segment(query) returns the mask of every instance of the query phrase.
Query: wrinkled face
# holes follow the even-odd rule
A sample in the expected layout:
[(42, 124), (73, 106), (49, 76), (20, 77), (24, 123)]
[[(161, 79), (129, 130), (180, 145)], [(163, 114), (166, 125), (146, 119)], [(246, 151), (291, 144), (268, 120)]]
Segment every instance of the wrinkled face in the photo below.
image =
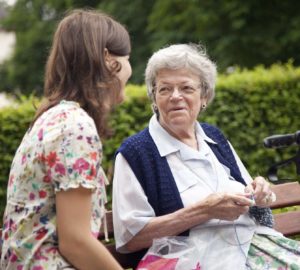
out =
[(122, 103), (120, 102), (124, 101), (125, 95), (125, 86), (132, 73), (132, 70), (131, 65), (129, 61), (129, 56), (117, 56), (111, 55), (111, 58), (116, 61), (118, 61), (121, 65), (122, 68), (121, 69), (116, 75), (120, 81), (121, 83), (121, 87), (119, 99), (119, 103)]
[(167, 129), (187, 129), (193, 127), (201, 108), (202, 104), (206, 104), (206, 100), (201, 100), (201, 91), (199, 77), (194, 73), (187, 69), (180, 69), (176, 70), (168, 69), (161, 69), (156, 76), (156, 84), (154, 94), (155, 103), (159, 112), (159, 121), (161, 125)]

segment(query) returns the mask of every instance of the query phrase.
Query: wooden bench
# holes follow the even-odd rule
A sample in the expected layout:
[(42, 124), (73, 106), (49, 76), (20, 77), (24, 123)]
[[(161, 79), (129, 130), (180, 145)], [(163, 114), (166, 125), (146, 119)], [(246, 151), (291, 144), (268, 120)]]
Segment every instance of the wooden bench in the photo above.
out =
[[(271, 209), (275, 210), (276, 209), (292, 206), (300, 206), (300, 184), (297, 182), (288, 183), (277, 185), (272, 185), (272, 189), (275, 193), (278, 199), (271, 205)], [(300, 207), (295, 211), (289, 211), (287, 212), (274, 214), (275, 222), (275, 229), (280, 232), (287, 236), (294, 236), (300, 234)]]
[[(296, 182), (274, 185), (273, 184), (272, 189), (276, 193), (277, 200), (270, 206), (273, 210), (286, 207), (293, 206), (300, 206), (300, 184)], [(283, 213), (274, 214), (275, 224), (275, 229), (283, 234), (288, 237), (293, 236), (300, 234), (300, 208), (295, 211), (290, 211)], [(134, 269), (138, 262), (137, 258), (132, 258), (125, 254), (121, 254), (116, 252), (115, 245), (111, 243), (105, 245), (112, 254), (119, 262), (124, 268), (132, 268)], [(108, 211), (106, 215), (107, 219), (109, 236), (113, 238), (114, 234), (113, 229), (112, 215), (112, 211)], [(104, 234), (102, 233), (100, 237), (100, 241), (104, 239)]]
[[(297, 182), (293, 182), (291, 183), (281, 184), (272, 186), (272, 190), (276, 193), (277, 199), (271, 206), (273, 210), (285, 207), (294, 206), (300, 206), (300, 184)], [(286, 236), (294, 236), (300, 234), (300, 209), (298, 208), (297, 210), (280, 213), (274, 215), (275, 221), (275, 230), (282, 232)], [(111, 253), (122, 266), (124, 269), (131, 268), (135, 268), (138, 262), (137, 258), (130, 255), (125, 254), (121, 254), (116, 251), (114, 243), (104, 243), (104, 235), (103, 230), (99, 238), (105, 245)], [(112, 211), (108, 211), (106, 215), (108, 232), (110, 238), (114, 237), (112, 217)], [(0, 233), (1, 236), (1, 230)]]

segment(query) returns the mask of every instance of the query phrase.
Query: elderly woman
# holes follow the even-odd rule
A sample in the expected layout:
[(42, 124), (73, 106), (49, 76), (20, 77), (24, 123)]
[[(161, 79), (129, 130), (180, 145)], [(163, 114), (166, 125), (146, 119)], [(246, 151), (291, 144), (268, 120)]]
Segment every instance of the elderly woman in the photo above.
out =
[(235, 151), (218, 128), (197, 121), (199, 114), (213, 100), (216, 75), (216, 68), (199, 46), (193, 45), (178, 44), (161, 49), (150, 58), (146, 70), (146, 82), (148, 94), (153, 104), (154, 114), (150, 120), (149, 127), (124, 141), (119, 149), (116, 157), (113, 190), (113, 208), (116, 243), (118, 251), (125, 253), (135, 252), (150, 247), (154, 238), (179, 235), (190, 235), (199, 251), (200, 262), (203, 269), (278, 269), (284, 267), (291, 269), (300, 269), (300, 246), (298, 242), (285, 238), (273, 229), (273, 219), (269, 206), (275, 197), (264, 177), (251, 178)]

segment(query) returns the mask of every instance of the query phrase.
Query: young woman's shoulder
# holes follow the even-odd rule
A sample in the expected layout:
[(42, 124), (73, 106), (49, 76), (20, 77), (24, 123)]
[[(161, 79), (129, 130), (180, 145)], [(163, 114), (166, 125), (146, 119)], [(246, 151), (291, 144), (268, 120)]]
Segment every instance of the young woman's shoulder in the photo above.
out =
[(92, 118), (80, 107), (78, 103), (69, 101), (62, 101), (62, 102), (51, 108), (47, 111), (41, 115), (34, 125), (32, 129), (32, 133), (43, 133), (45, 137), (50, 137), (53, 139), (64, 134), (65, 135), (70, 132), (74, 133), (75, 132), (84, 133), (87, 135), (97, 135), (97, 130), (95, 124)]
[(86, 122), (93, 122), (92, 118), (82, 109), (78, 103), (70, 101), (63, 101), (58, 104), (50, 109), (45, 113), (45, 117), (48, 118), (48, 121), (60, 122), (67, 123), (65, 122), (70, 122), (75, 123), (83, 121)]

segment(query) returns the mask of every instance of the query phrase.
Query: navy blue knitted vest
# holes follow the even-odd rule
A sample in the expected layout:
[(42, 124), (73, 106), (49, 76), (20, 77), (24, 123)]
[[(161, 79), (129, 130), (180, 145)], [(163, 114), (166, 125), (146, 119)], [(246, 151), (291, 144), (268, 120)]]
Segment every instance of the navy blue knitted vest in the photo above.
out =
[[(183, 204), (180, 195), (170, 168), (165, 157), (161, 157), (157, 148), (149, 132), (148, 127), (142, 131), (130, 137), (123, 142), (117, 152), (121, 152), (124, 157), (127, 161), (141, 185), (148, 199), (148, 201), (154, 210), (156, 215), (159, 216), (171, 213), (183, 207)], [(208, 144), (220, 162), (230, 169), (231, 176), (237, 181), (245, 185), (247, 185), (242, 177), (233, 153), (227, 140), (218, 128), (205, 123), (200, 124), (207, 136), (218, 144), (208, 143)], [(254, 216), (257, 221), (261, 224), (271, 227), (273, 226), (273, 219), (269, 208), (250, 207), (250, 215)], [(183, 235), (187, 235), (188, 232), (184, 232)]]

